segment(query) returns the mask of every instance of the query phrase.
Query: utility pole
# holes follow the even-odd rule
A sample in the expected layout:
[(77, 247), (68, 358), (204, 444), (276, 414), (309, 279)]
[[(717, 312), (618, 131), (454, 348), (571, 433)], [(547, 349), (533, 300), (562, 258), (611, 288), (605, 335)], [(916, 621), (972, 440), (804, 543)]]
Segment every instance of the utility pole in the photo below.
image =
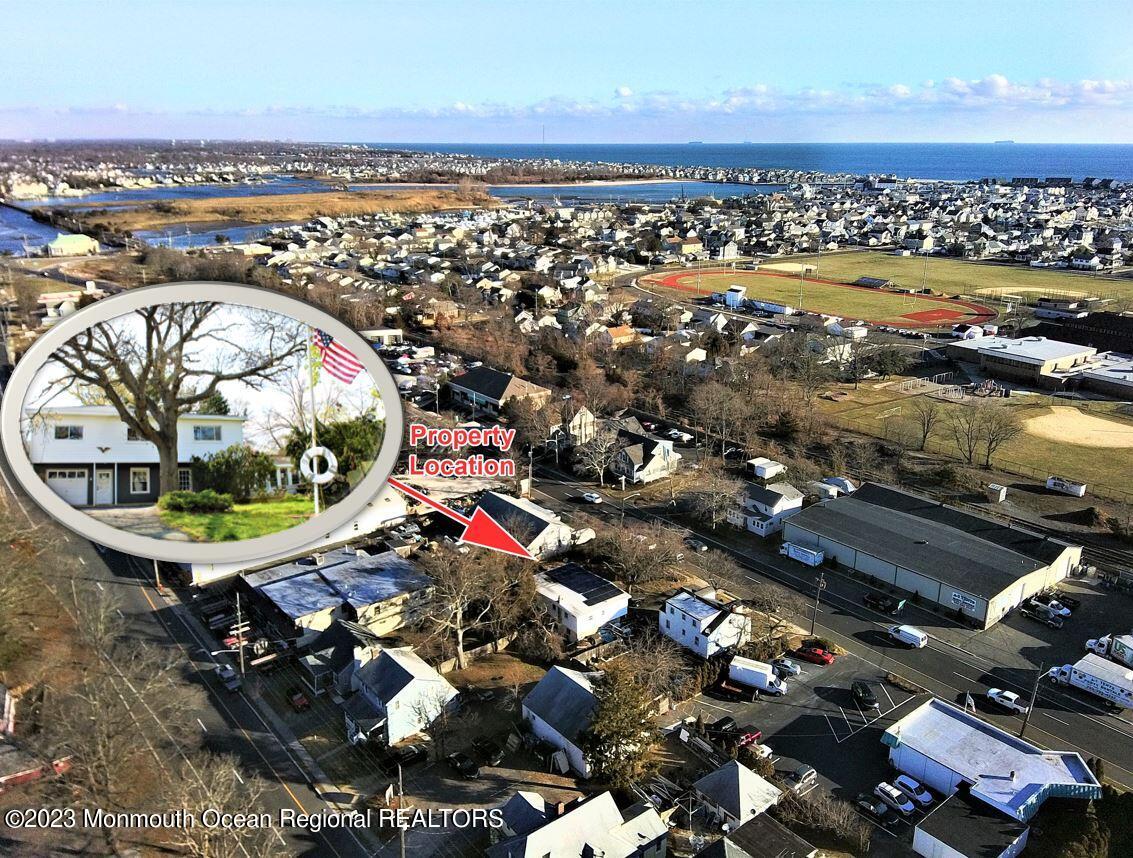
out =
[(1040, 662), (1040, 664), (1034, 683), (1027, 711), (1024, 715), (1023, 721), (1019, 733), (1019, 738), (1022, 739), (1028, 724), (1030, 715), (1034, 708), (1041, 678), (1044, 674), (1045, 662)]
[(816, 592), (815, 601), (810, 630), (810, 636), (814, 635), (819, 604), (821, 592), (825, 589), (827, 585), (824, 576), (824, 572), (820, 572), (816, 585)]
[[(399, 831), (399, 842), (400, 858), (405, 858), (406, 854), (405, 841), (405, 834), (406, 826), (399, 819), (398, 827)], [(404, 793), (403, 787), (402, 768), (400, 762), (398, 765), (398, 793), (399, 797), (398, 806), (398, 812), (399, 818), (402, 809)]]
[(244, 637), (244, 627), (242, 618), (241, 599), (241, 594), (237, 590), (236, 600), (237, 644), (239, 655), (240, 674), (243, 678), (245, 674)]

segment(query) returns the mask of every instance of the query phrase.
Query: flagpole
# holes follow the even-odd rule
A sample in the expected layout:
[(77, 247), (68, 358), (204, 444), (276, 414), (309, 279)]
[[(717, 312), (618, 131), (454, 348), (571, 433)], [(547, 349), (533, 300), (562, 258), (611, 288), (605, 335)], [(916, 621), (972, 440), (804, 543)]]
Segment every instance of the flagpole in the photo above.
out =
[[(317, 447), (317, 417), (315, 391), (314, 347), (313, 342), (315, 332), (310, 329), (308, 358), (311, 407), (311, 421), (310, 448)], [(313, 514), (318, 515), (320, 511), (318, 483), (312, 478)]]

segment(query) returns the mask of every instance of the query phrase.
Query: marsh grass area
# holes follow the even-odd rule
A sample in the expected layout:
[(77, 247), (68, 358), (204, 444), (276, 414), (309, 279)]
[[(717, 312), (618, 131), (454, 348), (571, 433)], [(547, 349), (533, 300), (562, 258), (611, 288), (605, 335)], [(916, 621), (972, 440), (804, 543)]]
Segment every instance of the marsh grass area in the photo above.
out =
[[(479, 190), (463, 191), (459, 189), (413, 189), (409, 190), (390, 190), (336, 191), (252, 196), (157, 200), (151, 203), (109, 203), (93, 208), (84, 208), (69, 212), (87, 228), (99, 226), (117, 231), (146, 230), (191, 223), (222, 224), (259, 224), (308, 220), (322, 216), (335, 217), (371, 214), (384, 211), (411, 212), (457, 209), (497, 204), (493, 198)], [(72, 206), (57, 206), (59, 210)]]
[(212, 513), (193, 513), (162, 510), (159, 514), (163, 523), (188, 535), (194, 540), (204, 542), (220, 542), (250, 539), (286, 530), (304, 522), (314, 514), (312, 498), (295, 495), (280, 499), (270, 499), (234, 505), (231, 511)]

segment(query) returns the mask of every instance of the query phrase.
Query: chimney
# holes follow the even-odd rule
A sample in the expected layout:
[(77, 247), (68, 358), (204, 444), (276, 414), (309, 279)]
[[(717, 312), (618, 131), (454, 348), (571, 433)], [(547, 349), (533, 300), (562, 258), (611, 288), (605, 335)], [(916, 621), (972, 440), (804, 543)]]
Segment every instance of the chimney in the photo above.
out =
[(325, 563), (326, 557), (325, 553), (321, 552), (316, 552), (312, 554), (312, 558), (317, 566), (321, 566)]
[(1014, 784), (1016, 780), (1016, 772), (1015, 770), (1011, 770), (1010, 774), (1010, 778), (1013, 785)]

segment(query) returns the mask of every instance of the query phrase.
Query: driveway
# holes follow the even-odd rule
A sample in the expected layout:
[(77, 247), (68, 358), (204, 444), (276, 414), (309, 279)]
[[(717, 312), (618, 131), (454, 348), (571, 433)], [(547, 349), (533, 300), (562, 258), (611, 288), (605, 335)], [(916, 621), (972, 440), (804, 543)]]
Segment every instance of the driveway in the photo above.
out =
[(161, 521), (156, 506), (103, 507), (86, 509), (87, 514), (99, 521), (126, 532), (148, 537), (173, 541), (192, 541), (188, 535), (181, 531), (169, 527)]

